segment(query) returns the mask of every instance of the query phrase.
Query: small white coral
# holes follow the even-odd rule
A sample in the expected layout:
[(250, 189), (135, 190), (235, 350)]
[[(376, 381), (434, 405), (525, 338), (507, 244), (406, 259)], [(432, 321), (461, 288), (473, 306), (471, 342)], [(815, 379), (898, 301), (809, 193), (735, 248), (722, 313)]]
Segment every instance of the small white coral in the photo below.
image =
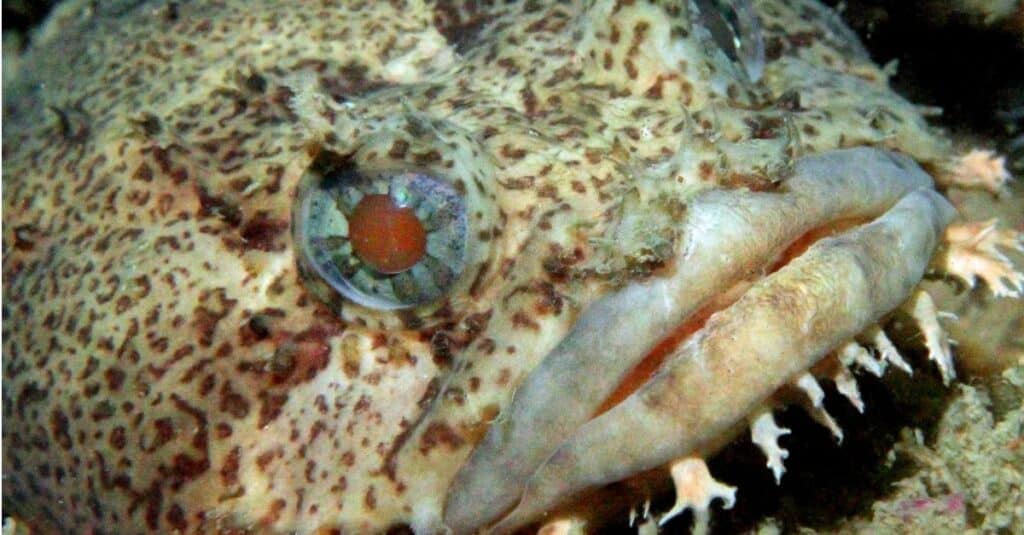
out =
[(751, 440), (760, 448), (767, 458), (767, 466), (772, 472), (778, 485), (785, 470), (783, 461), (788, 458), (789, 452), (778, 444), (779, 437), (790, 434), (791, 429), (779, 427), (775, 421), (771, 410), (766, 410), (750, 420)]
[(670, 471), (676, 491), (677, 498), (674, 505), (659, 521), (659, 526), (663, 526), (668, 520), (688, 509), (693, 510), (694, 522), (694, 533), (705, 533), (708, 525), (710, 504), (714, 499), (719, 498), (723, 500), (725, 509), (731, 508), (735, 503), (735, 496), (736, 488), (719, 482), (712, 477), (704, 460), (697, 457), (686, 457), (675, 462), (670, 466)]
[(989, 150), (973, 149), (958, 159), (942, 179), (945, 184), (965, 188), (982, 188), (994, 193), (999, 192), (1006, 181), (1010, 179), (1010, 175), (1005, 166), (1005, 158)]
[(1015, 270), (1013, 264), (998, 248), (1001, 247), (1024, 252), (1024, 236), (1013, 229), (996, 229), (996, 219), (991, 219), (986, 221), (950, 224), (945, 233), (946, 250), (939, 258), (939, 269), (964, 281), (972, 289), (979, 278), (985, 282), (997, 297), (1019, 297), (1024, 289), (1024, 273)]

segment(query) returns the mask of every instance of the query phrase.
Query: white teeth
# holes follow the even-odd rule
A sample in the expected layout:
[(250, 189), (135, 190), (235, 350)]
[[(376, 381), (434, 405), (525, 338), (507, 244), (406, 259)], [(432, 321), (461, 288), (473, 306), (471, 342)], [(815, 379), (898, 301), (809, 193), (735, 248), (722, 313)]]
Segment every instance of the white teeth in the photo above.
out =
[(855, 342), (849, 342), (840, 347), (839, 352), (840, 361), (844, 366), (848, 367), (855, 362), (861, 368), (878, 377), (883, 376), (885, 369), (885, 362), (874, 358), (866, 349)]
[(891, 364), (904, 371), (908, 374), (913, 374), (912, 369), (908, 363), (904, 360), (894, 345), (888, 338), (883, 330), (878, 325), (874, 325), (865, 332), (866, 336), (870, 338), (871, 343), (879, 354), (882, 360)]
[(765, 410), (755, 418), (751, 420), (751, 440), (760, 448), (767, 458), (767, 466), (772, 472), (778, 485), (785, 470), (783, 462), (788, 457), (789, 452), (778, 445), (778, 437), (789, 434), (791, 430), (787, 428), (782, 428), (777, 425), (770, 410)]
[(645, 525), (650, 524), (652, 519), (650, 517), (650, 499), (646, 499), (644, 503), (641, 512), (638, 514), (635, 508), (630, 508), (629, 519), (629, 526), (633, 527), (638, 519), (642, 522), (638, 525), (638, 530), (643, 530)]
[(925, 340), (925, 345), (929, 353), (929, 359), (935, 361), (939, 368), (943, 379), (943, 383), (948, 386), (955, 377), (955, 373), (949, 339), (938, 321), (940, 316), (932, 299), (926, 291), (919, 290), (911, 300), (909, 304), (910, 315), (917, 321)]
[(843, 433), (841, 429), (831, 416), (826, 411), (823, 404), (825, 393), (815, 378), (809, 373), (803, 373), (793, 384), (807, 395), (807, 402), (804, 407), (814, 419), (829, 429), (838, 442), (842, 443), (843, 437)]
[(729, 509), (734, 505), (736, 488), (719, 482), (712, 477), (704, 460), (697, 457), (686, 457), (675, 462), (670, 466), (670, 471), (676, 491), (677, 498), (673, 507), (659, 519), (658, 525), (663, 526), (667, 521), (688, 509), (693, 510), (694, 524), (693, 534), (702, 534), (707, 532), (710, 504), (716, 497), (723, 500), (725, 509)]
[(864, 406), (855, 377), (845, 365), (841, 365), (833, 378), (835, 382), (838, 392), (848, 399), (858, 412), (864, 413)]

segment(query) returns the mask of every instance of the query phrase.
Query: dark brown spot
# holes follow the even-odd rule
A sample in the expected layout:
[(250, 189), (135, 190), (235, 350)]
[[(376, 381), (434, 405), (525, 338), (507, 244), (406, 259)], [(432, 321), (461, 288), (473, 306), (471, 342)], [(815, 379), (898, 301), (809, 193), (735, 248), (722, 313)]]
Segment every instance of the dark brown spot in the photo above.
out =
[(175, 503), (169, 507), (165, 517), (171, 526), (178, 530), (183, 531), (188, 527), (183, 510), (179, 504)]
[(233, 429), (231, 425), (225, 422), (221, 422), (215, 425), (215, 436), (220, 439), (224, 439), (230, 437), (233, 433)]
[(364, 503), (365, 507), (369, 510), (375, 510), (377, 505), (375, 493), (375, 487), (371, 485), (368, 489), (364, 497)]
[(153, 172), (151, 167), (146, 163), (141, 163), (132, 176), (132, 179), (139, 180), (147, 182), (151, 182), (153, 177)]
[(91, 414), (93, 420), (97, 422), (107, 419), (114, 415), (115, 409), (114, 404), (107, 400), (103, 400), (95, 405)]
[(221, 288), (216, 290), (204, 292), (200, 297), (200, 303), (204, 303), (194, 309), (193, 314), (193, 325), (197, 332), (197, 340), (202, 347), (211, 347), (218, 322), (225, 317), (232, 308), (237, 304), (237, 300), (227, 298), (225, 289)]
[(221, 480), (224, 486), (232, 486), (238, 484), (238, 474), (240, 463), (240, 447), (235, 446), (228, 454), (225, 458), (224, 462), (220, 471)]
[(164, 417), (151, 422), (155, 432), (150, 443), (143, 448), (145, 452), (152, 452), (157, 450), (169, 442), (175, 436), (175, 431), (172, 419)]
[(159, 118), (151, 113), (142, 113), (140, 117), (132, 121), (144, 135), (151, 137), (158, 135), (162, 130), (162, 124)]
[(514, 147), (508, 144), (504, 144), (500, 149), (499, 154), (504, 158), (514, 160), (519, 160), (525, 157), (527, 152), (524, 148)]
[(126, 444), (126, 434), (124, 426), (118, 426), (112, 430), (109, 436), (109, 444), (115, 449), (120, 450), (124, 448)]
[(277, 450), (270, 450), (260, 454), (256, 458), (256, 464), (262, 472), (266, 472), (267, 467), (273, 460), (278, 454)]
[(528, 117), (532, 117), (537, 114), (538, 100), (535, 94), (531, 88), (528, 86), (521, 91), (521, 96), (526, 114)]
[(513, 325), (517, 328), (526, 328), (537, 331), (541, 328), (537, 322), (522, 311), (517, 311), (512, 318)]
[(270, 525), (277, 522), (281, 516), (281, 512), (287, 507), (287, 501), (280, 498), (273, 501), (270, 506), (267, 513), (260, 519), (260, 522), (265, 525)]
[(789, 111), (800, 111), (803, 109), (800, 101), (800, 93), (795, 90), (789, 90), (779, 96), (775, 103), (778, 108)]
[(420, 452), (425, 455), (438, 446), (445, 446), (451, 450), (455, 450), (465, 443), (464, 439), (453, 429), (445, 423), (441, 422), (432, 422), (426, 429), (421, 437), (420, 444)]
[(278, 241), (282, 234), (289, 226), (287, 221), (270, 219), (265, 216), (259, 216), (247, 222), (241, 229), (241, 236), (247, 246), (256, 249), (264, 251), (282, 250), (285, 246)]
[(786, 36), (792, 46), (799, 48), (804, 48), (812, 45), (817, 36), (814, 32), (804, 31), (806, 32), (798, 32), (790, 34)]
[(241, 211), (237, 205), (231, 203), (220, 197), (210, 194), (205, 188), (197, 187), (197, 192), (200, 203), (200, 209), (197, 215), (201, 218), (215, 217), (223, 220), (232, 226), (236, 226), (240, 224), (242, 219)]
[(430, 150), (423, 152), (413, 154), (413, 161), (418, 165), (426, 165), (440, 161), (442, 157), (439, 151), (435, 150)]
[(266, 392), (260, 392), (261, 403), (258, 427), (262, 428), (277, 418), (281, 413), (284, 405), (288, 399), (288, 394), (277, 394)]
[(701, 179), (706, 181), (711, 180), (714, 175), (714, 170), (713, 166), (710, 162), (706, 161), (702, 161), (699, 165), (699, 175)]
[(69, 422), (67, 417), (60, 409), (54, 409), (51, 414), (51, 433), (55, 438), (60, 446), (65, 450), (69, 450), (73, 444), (69, 433), (68, 426)]
[(263, 93), (267, 88), (267, 81), (264, 77), (257, 73), (253, 73), (244, 78), (243, 84), (244, 88), (253, 93)]
[(24, 251), (29, 251), (33, 249), (40, 236), (39, 235), (39, 230), (35, 225), (29, 224), (16, 226), (14, 229), (14, 247), (19, 250)]
[(627, 75), (631, 80), (637, 80), (639, 73), (638, 69), (632, 59), (627, 59), (624, 63)]
[(556, 291), (554, 286), (551, 283), (543, 282), (538, 284), (538, 289), (541, 296), (537, 303), (536, 308), (538, 314), (543, 315), (551, 314), (556, 315), (561, 314), (563, 305), (563, 299), (561, 294)]
[(404, 158), (409, 147), (409, 143), (407, 141), (399, 139), (400, 140), (395, 140), (387, 154), (394, 159), (399, 160)]
[(496, 348), (496, 343), (493, 339), (489, 338), (485, 338), (479, 341), (478, 347), (481, 354), (488, 355), (493, 354)]
[(17, 398), (16, 404), (18, 415), (24, 418), (26, 409), (31, 405), (46, 400), (48, 396), (46, 390), (41, 389), (33, 380), (22, 386)]
[(231, 383), (228, 381), (223, 384), (220, 391), (220, 410), (229, 414), (237, 419), (241, 419), (247, 416), (250, 408), (250, 404), (246, 398), (232, 389)]
[(434, 363), (441, 367), (447, 367), (451, 365), (453, 358), (455, 343), (447, 332), (442, 331), (438, 331), (431, 336), (430, 343)]
[(646, 92), (644, 97), (654, 100), (659, 100), (663, 98), (663, 91), (664, 79), (662, 76), (658, 76), (655, 82)]

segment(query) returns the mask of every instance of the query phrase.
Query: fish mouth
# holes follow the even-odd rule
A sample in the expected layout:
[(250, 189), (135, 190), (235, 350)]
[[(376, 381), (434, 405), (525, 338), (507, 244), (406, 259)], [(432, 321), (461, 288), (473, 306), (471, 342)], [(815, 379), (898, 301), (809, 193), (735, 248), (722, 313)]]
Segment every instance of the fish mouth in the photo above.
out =
[(666, 275), (631, 284), (598, 300), (583, 312), (569, 333), (522, 382), (511, 404), (493, 424), (454, 479), (444, 508), (444, 524), (458, 534), (478, 531), (509, 532), (536, 519), (580, 492), (664, 465), (683, 457), (709, 455), (734, 436), (734, 430), (768, 403), (773, 393), (802, 375), (833, 350), (868, 328), (912, 296), (955, 210), (934, 188), (932, 178), (906, 156), (878, 149), (855, 148), (804, 157), (796, 163), (793, 174), (775, 192), (713, 191), (698, 196), (688, 207), (673, 267)]

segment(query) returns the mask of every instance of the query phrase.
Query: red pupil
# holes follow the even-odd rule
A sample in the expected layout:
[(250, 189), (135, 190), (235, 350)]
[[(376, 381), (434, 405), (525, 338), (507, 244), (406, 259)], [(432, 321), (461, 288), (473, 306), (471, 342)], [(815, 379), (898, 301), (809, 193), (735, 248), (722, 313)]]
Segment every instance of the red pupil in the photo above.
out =
[(349, 220), (349, 235), (355, 254), (364, 262), (381, 273), (398, 273), (409, 269), (422, 259), (426, 251), (426, 233), (424, 227), (411, 208), (398, 206), (391, 197), (385, 194), (372, 194), (361, 198)]

